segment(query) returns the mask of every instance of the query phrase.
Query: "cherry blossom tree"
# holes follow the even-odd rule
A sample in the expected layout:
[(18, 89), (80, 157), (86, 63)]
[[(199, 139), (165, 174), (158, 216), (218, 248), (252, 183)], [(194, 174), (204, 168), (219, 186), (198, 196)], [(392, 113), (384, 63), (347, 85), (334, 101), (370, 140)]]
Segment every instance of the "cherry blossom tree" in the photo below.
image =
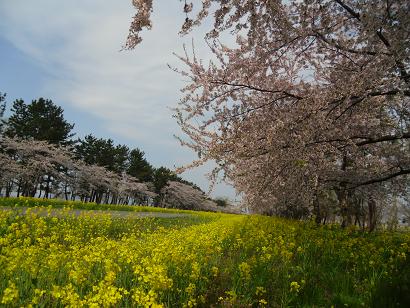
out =
[(190, 210), (201, 210), (214, 211), (218, 210), (216, 204), (212, 201), (207, 199), (206, 195), (201, 191), (189, 185), (180, 182), (174, 181), (168, 181), (166, 186), (163, 187), (161, 191), (161, 201), (160, 206), (162, 207), (183, 209)]
[(142, 183), (124, 173), (121, 176), (100, 166), (87, 164), (83, 161), (74, 159), (72, 149), (68, 147), (52, 145), (45, 141), (30, 140), (2, 137), (0, 141), (0, 193), (4, 190), (4, 196), (10, 196), (12, 191), (16, 191), (17, 195), (42, 197), (47, 198), (51, 196), (74, 200), (78, 197), (82, 200), (88, 202), (120, 204), (140, 204), (141, 202), (150, 203), (156, 195), (153, 191), (155, 189), (148, 183)]
[[(394, 194), (404, 198), (410, 172), (410, 154), (408, 140), (410, 136), (410, 2), (405, 0), (388, 1), (322, 0), (298, 1), (205, 0), (191, 4), (185, 1), (183, 10), (188, 14), (180, 32), (187, 33), (209, 16), (213, 16), (213, 28), (205, 35), (214, 60), (205, 64), (192, 52), (179, 57), (186, 69), (174, 69), (190, 80), (182, 90), (185, 95), (175, 110), (175, 117), (186, 135), (180, 142), (198, 153), (199, 159), (187, 167), (193, 167), (212, 159), (219, 165), (213, 172), (214, 177), (220, 172), (245, 196), (244, 201), (256, 210), (300, 218), (315, 215), (318, 222), (324, 221), (323, 195), (336, 195), (338, 207), (335, 214), (341, 218), (343, 226), (352, 222), (356, 214), (365, 203), (369, 229), (374, 228), (377, 206)], [(141, 40), (140, 30), (151, 27), (152, 0), (133, 0), (137, 10), (125, 48), (134, 48)], [(232, 33), (236, 38), (235, 45), (221, 42), (224, 33)]]
[[(8, 166), (12, 166), (12, 170), (8, 172), (8, 180), (14, 181), (17, 186), (17, 195), (31, 196), (35, 196), (37, 191), (45, 190), (45, 197), (48, 197), (49, 191), (49, 187), (40, 186), (46, 181), (45, 177), (51, 177), (53, 180), (62, 181), (65, 175), (61, 171), (60, 167), (70, 167), (71, 161), (68, 151), (63, 148), (56, 147), (44, 141), (26, 140), (13, 139), (5, 137), (1, 139), (2, 157), (5, 159)], [(14, 175), (14, 179), (10, 178)], [(50, 182), (47, 179), (47, 184)]]
[[(0, 196), (4, 196), (9, 197), (13, 188), (13, 181), (16, 175), (20, 173), (20, 167), (16, 162), (16, 161), (12, 159), (7, 155), (3, 153), (0, 153)], [(4, 193), (2, 193), (2, 192), (4, 188)]]
[(136, 178), (131, 176), (124, 172), (121, 176), (120, 182), (118, 186), (118, 194), (121, 198), (120, 203), (127, 204), (131, 203), (132, 204), (136, 203), (137, 204), (144, 204), (148, 205), (152, 203), (157, 194), (153, 192), (154, 188), (152, 183), (146, 183), (139, 182)]

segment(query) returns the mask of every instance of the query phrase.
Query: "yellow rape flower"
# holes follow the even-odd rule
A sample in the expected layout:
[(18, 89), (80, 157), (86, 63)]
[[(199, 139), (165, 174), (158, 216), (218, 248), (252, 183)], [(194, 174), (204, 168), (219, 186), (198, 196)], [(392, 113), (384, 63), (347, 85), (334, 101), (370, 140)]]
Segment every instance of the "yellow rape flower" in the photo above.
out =
[(218, 267), (214, 266), (211, 268), (212, 274), (212, 276), (215, 277), (218, 275), (219, 271)]
[(299, 283), (295, 281), (292, 281), (290, 284), (290, 291), (293, 292), (299, 293), (301, 287)]
[(259, 302), (260, 305), (263, 306), (267, 305), (269, 303), (264, 299), (260, 299)]
[(13, 282), (9, 282), (8, 287), (4, 290), (3, 295), (1, 302), (3, 304), (9, 304), (15, 302), (18, 298), (19, 294), (18, 290), (16, 286)]
[(249, 264), (245, 262), (243, 262), (239, 264), (239, 267), (240, 275), (243, 279), (248, 280), (250, 279), (250, 274), (251, 268)]

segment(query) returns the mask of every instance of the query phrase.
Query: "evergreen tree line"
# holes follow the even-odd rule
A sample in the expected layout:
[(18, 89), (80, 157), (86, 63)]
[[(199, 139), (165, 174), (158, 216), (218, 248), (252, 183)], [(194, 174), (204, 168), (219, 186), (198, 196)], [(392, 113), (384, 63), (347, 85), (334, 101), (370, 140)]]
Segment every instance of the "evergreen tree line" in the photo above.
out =
[[(199, 190), (201, 189), (194, 184), (183, 179), (166, 167), (155, 168), (147, 160), (143, 151), (137, 148), (130, 148), (125, 145), (117, 144), (111, 139), (99, 138), (91, 134), (81, 138), (75, 138), (74, 124), (70, 123), (64, 118), (63, 109), (48, 99), (40, 98), (28, 104), (21, 99), (15, 100), (12, 105), (9, 117), (5, 118), (4, 114), (6, 109), (6, 94), (0, 92), (0, 137), (3, 142), (0, 148), (0, 153), (3, 157), (3, 165), (0, 170), (3, 174), (3, 182), (0, 186), (3, 190), (3, 195), (9, 195), (14, 191), (17, 195), (50, 197), (52, 188), (55, 193), (58, 189), (63, 191), (66, 199), (73, 199), (77, 197), (85, 201), (120, 203), (132, 203), (147, 202), (160, 205), (164, 189), (169, 182), (179, 182)], [(25, 179), (30, 183), (26, 188), (22, 176), (4, 183), (6, 167), (10, 170), (11, 166), (4, 157), (27, 167), (27, 157), (39, 157), (44, 161), (50, 161), (50, 153), (41, 150), (41, 144), (31, 143), (36, 141), (47, 142), (56, 154), (58, 148), (64, 152), (63, 156), (69, 153), (70, 159), (80, 163), (79, 172), (91, 167), (101, 169), (88, 170), (105, 178), (96, 181), (101, 181), (100, 185), (84, 182), (87, 177), (76, 174), (77, 180), (83, 179), (83, 183), (76, 183), (84, 187), (78, 195), (74, 194), (74, 187), (68, 188), (67, 181), (61, 181), (55, 173), (45, 172), (40, 176), (40, 180), (33, 186), (33, 179)], [(134, 188), (139, 187), (141, 191), (132, 197), (121, 198), (117, 195), (120, 190), (111, 187), (124, 183), (125, 180), (137, 183), (145, 183), (144, 189), (139, 186), (129, 186)], [(61, 160), (57, 163), (55, 157), (51, 164), (58, 165), (59, 173), (69, 169)], [(109, 185), (102, 185), (107, 178), (116, 179), (110, 181)], [(23, 144), (27, 147), (31, 147), (31, 151), (24, 148)], [(32, 156), (37, 148), (36, 156)], [(65, 176), (69, 176), (70, 172), (66, 172)], [(19, 146), (14, 142), (21, 142)], [(10, 176), (6, 179), (10, 180)]]

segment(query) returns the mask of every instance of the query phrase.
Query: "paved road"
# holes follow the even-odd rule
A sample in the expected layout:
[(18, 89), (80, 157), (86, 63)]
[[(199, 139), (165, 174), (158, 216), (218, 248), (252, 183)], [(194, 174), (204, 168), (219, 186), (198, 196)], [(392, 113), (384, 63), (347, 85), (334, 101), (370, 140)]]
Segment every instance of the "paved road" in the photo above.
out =
[[(104, 215), (108, 214), (114, 218), (127, 218), (131, 217), (138, 218), (152, 217), (165, 218), (172, 218), (188, 216), (190, 214), (178, 213), (149, 212), (124, 211), (106, 210), (93, 210), (75, 209), (69, 210), (55, 209), (51, 209), (49, 214), (53, 217), (61, 217), (74, 214), (75, 216), (86, 215)], [(42, 209), (38, 208), (22, 207), (8, 207), (0, 206), (0, 210), (10, 210), (10, 209), (18, 211), (25, 214), (29, 208), (31, 211), (41, 216), (47, 216), (49, 210), (44, 208)]]

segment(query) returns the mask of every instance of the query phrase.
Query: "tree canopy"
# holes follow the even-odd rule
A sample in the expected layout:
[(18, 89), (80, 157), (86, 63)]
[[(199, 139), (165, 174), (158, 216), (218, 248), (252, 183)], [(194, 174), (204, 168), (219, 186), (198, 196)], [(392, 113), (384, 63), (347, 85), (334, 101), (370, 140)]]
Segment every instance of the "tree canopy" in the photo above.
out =
[(125, 145), (114, 145), (114, 141), (111, 139), (97, 138), (90, 134), (81, 139), (78, 140), (75, 147), (77, 157), (81, 159), (88, 164), (92, 165), (96, 165), (107, 168), (109, 170), (118, 174), (126, 171), (128, 162), (129, 148)]
[[(31, 196), (37, 195), (46, 198), (53, 196), (73, 199), (78, 198), (87, 201), (134, 204), (139, 203), (147, 203), (159, 205), (164, 197), (164, 188), (170, 185), (170, 181), (177, 181), (198, 191), (195, 193), (204, 194), (195, 184), (184, 180), (169, 169), (164, 167), (154, 168), (144, 157), (145, 153), (138, 148), (130, 149), (125, 145), (117, 144), (111, 139), (98, 138), (91, 134), (73, 141), (73, 124), (69, 124), (64, 118), (63, 109), (49, 100), (41, 98), (37, 100), (33, 100), (31, 104), (27, 104), (22, 100), (15, 100), (11, 109), (11, 115), (8, 119), (4, 119), (5, 103), (6, 94), (0, 93), (0, 122), (4, 127), (4, 132), (0, 129), (0, 195), (10, 196), (14, 193), (18, 195)], [(161, 205), (169, 206), (169, 202)]]
[[(406, 190), (410, 168), (409, 140), (410, 136), (410, 2), (406, 0), (387, 1), (353, 0), (270, 1), (232, 0), (222, 1), (206, 0), (200, 5), (185, 2), (184, 11), (187, 16), (181, 32), (186, 33), (209, 17), (214, 22), (206, 37), (214, 60), (206, 64), (194, 55), (179, 56), (186, 68), (175, 69), (190, 80), (182, 90), (184, 95), (174, 114), (186, 136), (181, 142), (198, 153), (200, 158), (192, 167), (211, 159), (218, 163), (215, 174), (220, 170), (245, 196), (245, 201), (257, 210), (268, 211), (278, 214), (289, 213), (299, 218), (314, 212), (321, 222), (323, 196), (337, 195), (338, 213), (346, 223), (359, 210), (363, 200), (368, 206), (370, 221), (374, 204), (392, 196), (407, 197)], [(133, 48), (141, 41), (140, 31), (151, 26), (152, 0), (135, 0), (137, 13), (131, 25), (126, 47)], [(235, 45), (223, 42), (222, 32), (232, 33), (236, 38)]]
[(134, 149), (129, 152), (129, 162), (127, 170), (127, 173), (132, 176), (133, 176), (141, 181), (152, 181), (153, 179), (153, 170), (154, 168), (148, 162), (144, 156), (145, 154), (144, 152), (138, 149)]
[(22, 99), (14, 100), (11, 110), (12, 114), (7, 120), (4, 134), (9, 137), (17, 137), (21, 138), (47, 141), (53, 144), (67, 144), (71, 142), (71, 138), (74, 134), (72, 132), (74, 125), (69, 123), (64, 119), (63, 110), (61, 107), (56, 105), (49, 99), (40, 98), (37, 100), (33, 100), (30, 104), (26, 104)]

